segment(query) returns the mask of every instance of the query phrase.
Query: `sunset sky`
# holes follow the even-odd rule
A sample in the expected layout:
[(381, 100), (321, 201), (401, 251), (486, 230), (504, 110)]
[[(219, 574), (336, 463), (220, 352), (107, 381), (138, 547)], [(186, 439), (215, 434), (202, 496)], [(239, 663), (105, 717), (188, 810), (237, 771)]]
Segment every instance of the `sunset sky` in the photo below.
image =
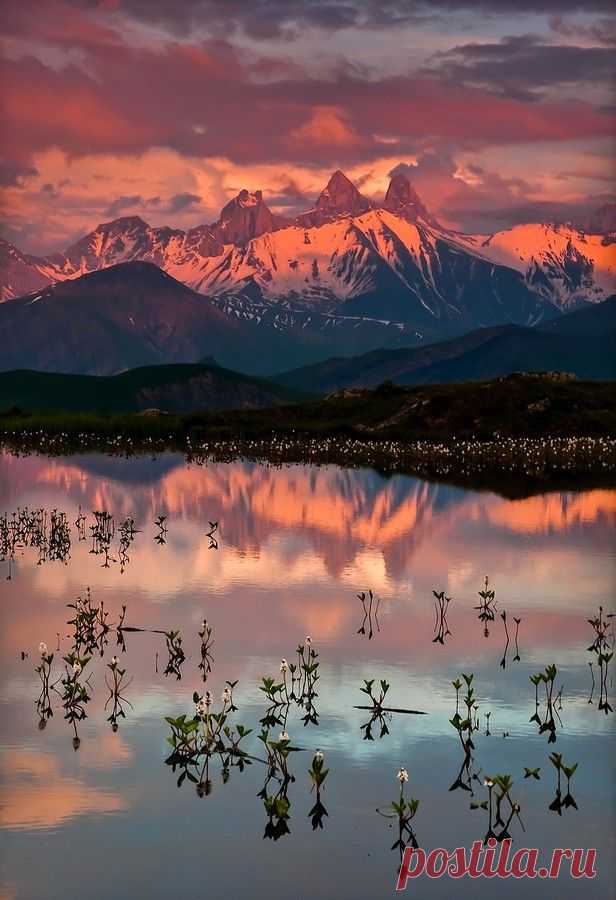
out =
[(62, 248), (101, 222), (123, 215), (139, 215), (154, 225), (190, 226), (215, 220), (223, 204), (242, 188), (261, 189), (273, 210), (290, 215), (309, 207), (335, 167), (343, 169), (369, 197), (382, 197), (391, 169), (404, 163), (425, 204), (445, 223), (466, 230), (489, 231), (530, 220), (578, 217), (615, 198), (613, 154), (616, 111), (614, 92), (616, 25), (609, 0), (523, 0), (416, 3), (403, 0), (196, 0), (5, 0), (1, 9), (2, 27), (0, 176), (3, 188), (3, 235), (27, 252), (42, 253)]

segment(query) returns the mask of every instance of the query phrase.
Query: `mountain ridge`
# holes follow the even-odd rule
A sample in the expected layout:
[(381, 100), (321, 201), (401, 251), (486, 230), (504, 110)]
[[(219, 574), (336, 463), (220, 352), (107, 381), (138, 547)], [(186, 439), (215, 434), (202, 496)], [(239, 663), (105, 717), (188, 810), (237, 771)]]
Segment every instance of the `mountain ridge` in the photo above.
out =
[(446, 383), (500, 377), (519, 371), (565, 371), (581, 378), (602, 379), (616, 379), (616, 295), (596, 306), (574, 311), (548, 323), (529, 328), (510, 325), (476, 330), (450, 340), (415, 348), (381, 349), (353, 358), (335, 358), (274, 375), (274, 380), (289, 387), (326, 393), (342, 389), (373, 388), (386, 381), (401, 385)]
[[(528, 288), (558, 307), (604, 299), (607, 281), (614, 281), (616, 270), (616, 251), (607, 232), (594, 237), (572, 226), (532, 223), (487, 235), (466, 235), (443, 228), (428, 211), (405, 173), (393, 170), (385, 197), (380, 204), (365, 197), (339, 169), (331, 177), (311, 210), (289, 219), (273, 214), (260, 192), (243, 189), (224, 206), (216, 223), (199, 225), (185, 231), (168, 226), (152, 227), (139, 216), (125, 216), (102, 224), (61, 252), (43, 258), (27, 254), (5, 241), (0, 241), (1, 297), (9, 300), (56, 281), (75, 277), (116, 263), (140, 259), (153, 262), (196, 290), (208, 294), (241, 292), (248, 273), (258, 280), (261, 275), (269, 284), (268, 302), (285, 300), (285, 290), (279, 291), (276, 284), (278, 260), (271, 261), (264, 238), (283, 230), (289, 254), (285, 262), (294, 263), (302, 256), (301, 244), (320, 243), (319, 229), (348, 220), (359, 227), (372, 217), (377, 228), (386, 215), (393, 216), (400, 224), (392, 229), (400, 236), (406, 224), (432, 234), (434, 238), (455, 247), (457, 251), (521, 273)], [(313, 288), (315, 278), (295, 267), (294, 294)], [(610, 206), (600, 209), (594, 220), (605, 225), (614, 224)], [(335, 265), (340, 247), (330, 240), (327, 250), (327, 266)], [(331, 297), (344, 300), (344, 285), (336, 284)], [(219, 269), (232, 267), (226, 284), (217, 277)], [(411, 253), (415, 242), (409, 232), (401, 241)], [(241, 259), (239, 270), (233, 271), (233, 263)]]
[[(139, 216), (127, 216), (104, 223), (61, 253), (38, 259), (0, 241), (4, 296), (21, 293), (0, 304), (0, 324), (9, 338), (3, 368), (11, 361), (32, 367), (57, 369), (69, 359), (69, 346), (76, 355), (78, 370), (98, 372), (93, 350), (88, 364), (83, 343), (92, 324), (80, 309), (61, 331), (52, 314), (66, 315), (48, 301), (69, 296), (61, 287), (118, 266), (153, 265), (192, 292), (189, 299), (176, 288), (179, 307), (167, 309), (158, 301), (160, 281), (155, 289), (139, 341), (129, 322), (134, 301), (127, 289), (114, 288), (117, 303), (125, 303), (124, 318), (98, 294), (104, 313), (95, 323), (101, 345), (109, 346), (114, 334), (118, 347), (110, 347), (105, 372), (147, 363), (189, 362), (213, 352), (227, 365), (265, 375), (292, 363), (313, 363), (338, 354), (358, 355), (380, 347), (427, 345), (482, 328), (512, 324), (526, 328), (558, 318), (563, 312), (604, 301), (616, 287), (616, 247), (606, 235), (589, 235), (564, 225), (529, 224), (488, 235), (463, 235), (442, 227), (429, 213), (404, 171), (394, 171), (382, 204), (367, 199), (339, 169), (332, 175), (313, 209), (291, 221), (274, 215), (259, 191), (242, 190), (224, 206), (216, 222), (184, 230), (151, 226)], [(32, 329), (35, 337), (44, 317), (58, 345), (54, 351), (41, 335), (37, 348), (27, 332)], [(133, 268), (128, 276), (131, 289), (142, 297), (153, 276), (144, 273), (144, 285), (136, 285)], [(17, 303), (21, 311), (19, 333), (10, 324), (13, 314), (4, 309)], [(93, 291), (91, 281), (74, 290), (87, 299)], [(219, 336), (220, 348), (206, 340), (208, 328)], [(246, 364), (239, 349), (243, 339), (249, 352)], [(176, 345), (167, 332), (171, 320), (176, 330)], [(159, 334), (165, 335), (164, 352), (156, 346)], [(41, 317), (41, 296), (47, 313)], [(85, 330), (78, 336), (75, 321)]]
[[(269, 375), (281, 364), (290, 366), (299, 362), (314, 362), (331, 354), (334, 345), (342, 345), (350, 354), (364, 352), (377, 342), (384, 345), (396, 340), (404, 333), (389, 324), (318, 314), (308, 317), (301, 311), (263, 311), (258, 322), (227, 313), (212, 300), (181, 283), (152, 263), (133, 260), (57, 283), (0, 305), (0, 371), (21, 368), (108, 376), (126, 369), (145, 365), (194, 362), (212, 355), (223, 365), (255, 375)], [(312, 329), (305, 327), (309, 317)]]

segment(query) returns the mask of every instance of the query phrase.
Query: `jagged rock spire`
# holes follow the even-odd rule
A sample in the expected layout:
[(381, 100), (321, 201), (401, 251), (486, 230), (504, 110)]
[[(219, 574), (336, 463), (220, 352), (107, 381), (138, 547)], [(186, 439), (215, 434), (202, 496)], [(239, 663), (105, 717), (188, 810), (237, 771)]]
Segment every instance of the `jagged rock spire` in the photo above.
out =
[(385, 198), (384, 207), (393, 213), (413, 222), (420, 218), (430, 221), (431, 217), (411, 183), (408, 177), (405, 173), (399, 171), (393, 173)]
[(219, 219), (212, 227), (215, 234), (222, 243), (242, 244), (260, 235), (273, 230), (277, 227), (276, 218), (263, 200), (261, 190), (253, 192), (243, 189), (222, 209)]
[(356, 187), (342, 171), (336, 170), (333, 174), (318, 198), (314, 209), (300, 215), (297, 219), (298, 223), (307, 227), (320, 225), (342, 215), (357, 216), (369, 210), (373, 205), (370, 200), (362, 195)]

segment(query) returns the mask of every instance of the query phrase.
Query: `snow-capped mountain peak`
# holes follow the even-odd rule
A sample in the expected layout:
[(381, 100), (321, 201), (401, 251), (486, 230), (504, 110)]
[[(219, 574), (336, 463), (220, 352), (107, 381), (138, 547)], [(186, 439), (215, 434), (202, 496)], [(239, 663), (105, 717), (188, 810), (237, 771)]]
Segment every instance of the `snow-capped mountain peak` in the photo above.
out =
[(408, 323), (411, 328), (437, 333), (505, 322), (527, 324), (584, 302), (599, 302), (614, 292), (616, 284), (616, 246), (607, 235), (592, 235), (569, 227), (540, 224), (522, 225), (490, 235), (462, 235), (443, 229), (427, 210), (405, 173), (395, 172), (381, 206), (362, 195), (343, 172), (334, 172), (311, 210), (291, 222), (273, 214), (258, 191), (242, 190), (225, 205), (217, 222), (183, 231), (166, 226), (153, 228), (137, 215), (103, 223), (64, 252), (42, 258), (28, 256), (5, 242), (0, 244), (3, 300), (119, 263), (140, 260), (151, 262), (190, 287), (213, 298), (231, 313), (259, 318), (265, 310), (301, 310), (303, 315), (333, 316)]
[(459, 236), (463, 242), (494, 262), (515, 269), (524, 275), (526, 282), (535, 292), (549, 300), (561, 309), (571, 308), (581, 303), (601, 301), (614, 292), (616, 285), (616, 245), (606, 239), (606, 235), (581, 233), (570, 225), (531, 223), (521, 225), (486, 236)]

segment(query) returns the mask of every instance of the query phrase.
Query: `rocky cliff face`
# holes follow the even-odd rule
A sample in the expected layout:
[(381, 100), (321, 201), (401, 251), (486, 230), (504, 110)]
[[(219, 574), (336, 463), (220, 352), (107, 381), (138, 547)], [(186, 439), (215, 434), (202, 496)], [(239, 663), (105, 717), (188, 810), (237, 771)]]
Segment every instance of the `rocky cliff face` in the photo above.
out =
[(281, 220), (273, 214), (263, 200), (261, 191), (250, 192), (244, 189), (222, 209), (219, 221), (212, 226), (212, 231), (222, 244), (244, 244), (256, 237), (274, 230), (282, 224)]

